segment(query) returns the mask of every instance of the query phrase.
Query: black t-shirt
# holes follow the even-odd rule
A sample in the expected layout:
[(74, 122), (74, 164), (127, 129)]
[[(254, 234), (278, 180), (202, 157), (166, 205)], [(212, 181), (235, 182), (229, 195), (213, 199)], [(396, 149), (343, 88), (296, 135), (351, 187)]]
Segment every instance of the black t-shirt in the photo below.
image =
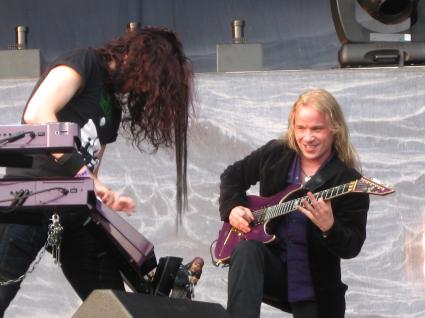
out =
[(116, 140), (121, 117), (121, 111), (115, 100), (114, 96), (107, 91), (104, 83), (105, 71), (100, 63), (99, 59), (93, 50), (87, 49), (80, 49), (64, 55), (55, 61), (51, 68), (60, 65), (66, 65), (71, 67), (77, 71), (81, 76), (83, 80), (83, 85), (63, 109), (57, 114), (59, 121), (63, 121), (76, 122), (84, 131), (84, 127), (88, 125), (94, 125), (96, 130), (95, 134), (89, 133), (92, 127), (86, 127), (85, 133), (91, 135), (99, 140), (100, 144), (105, 144), (110, 143)]
[[(81, 147), (80, 151), (90, 169), (94, 170), (99, 161), (97, 155), (102, 145), (116, 141), (119, 126), (121, 119), (121, 110), (114, 95), (107, 90), (105, 83), (106, 71), (102, 65), (101, 61), (93, 49), (78, 49), (65, 54), (59, 57), (43, 75), (37, 83), (32, 94), (34, 93), (52, 68), (61, 65), (65, 65), (70, 67), (77, 71), (81, 76), (83, 80), (82, 86), (66, 105), (57, 114), (58, 120), (62, 122), (73, 122), (79, 124), (81, 135)], [(33, 168), (8, 168), (6, 173), (8, 177), (14, 176), (29, 177), (60, 176), (66, 176), (61, 166), (55, 162), (50, 155), (33, 155)]]

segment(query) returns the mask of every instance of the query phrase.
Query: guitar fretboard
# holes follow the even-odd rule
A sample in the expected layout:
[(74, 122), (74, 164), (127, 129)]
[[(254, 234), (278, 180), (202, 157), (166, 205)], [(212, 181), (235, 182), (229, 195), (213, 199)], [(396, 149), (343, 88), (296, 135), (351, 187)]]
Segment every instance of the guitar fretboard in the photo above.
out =
[[(253, 212), (254, 218), (257, 223), (263, 223), (274, 218), (287, 214), (294, 211), (298, 209), (298, 207), (303, 200), (308, 201), (306, 202), (311, 203), (310, 197), (306, 196), (298, 198), (254, 211)], [(329, 200), (336, 197), (344, 195), (353, 191), (357, 184), (357, 180), (351, 182), (318, 192), (313, 195), (318, 201), (321, 197), (325, 200)]]

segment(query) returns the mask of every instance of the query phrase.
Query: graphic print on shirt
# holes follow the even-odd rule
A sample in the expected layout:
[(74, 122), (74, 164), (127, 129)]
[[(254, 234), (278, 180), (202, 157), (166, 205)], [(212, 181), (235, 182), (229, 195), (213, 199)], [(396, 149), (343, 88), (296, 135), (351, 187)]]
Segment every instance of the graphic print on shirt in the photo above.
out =
[(112, 100), (109, 94), (105, 94), (105, 92), (102, 92), (101, 95), (99, 104), (108, 121), (111, 121), (113, 116), (112, 107)]
[(82, 145), (80, 151), (85, 161), (88, 168), (93, 171), (99, 162), (98, 154), (101, 148), (101, 145), (99, 139), (97, 130), (95, 125), (92, 119), (89, 119), (87, 123), (82, 127), (80, 131), (81, 135), (81, 143)]

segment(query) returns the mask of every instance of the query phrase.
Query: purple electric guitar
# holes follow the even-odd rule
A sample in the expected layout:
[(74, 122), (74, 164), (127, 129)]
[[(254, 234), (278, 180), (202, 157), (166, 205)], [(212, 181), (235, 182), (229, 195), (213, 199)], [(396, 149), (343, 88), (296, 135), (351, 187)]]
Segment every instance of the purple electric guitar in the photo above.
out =
[[(248, 206), (251, 210), (255, 219), (252, 223), (250, 232), (246, 234), (233, 227), (227, 222), (224, 223), (219, 233), (214, 252), (215, 261), (216, 265), (228, 263), (232, 254), (233, 248), (243, 240), (256, 240), (266, 244), (275, 240), (275, 235), (268, 233), (268, 223), (273, 219), (296, 210), (298, 205), (302, 199), (309, 201), (307, 196), (297, 198), (296, 193), (301, 189), (301, 185), (291, 185), (282, 191), (270, 197), (252, 196), (248, 196)], [(322, 198), (327, 200), (350, 193), (365, 193), (377, 195), (386, 195), (394, 192), (395, 190), (363, 177), (357, 180), (315, 193), (314, 196), (318, 199)]]

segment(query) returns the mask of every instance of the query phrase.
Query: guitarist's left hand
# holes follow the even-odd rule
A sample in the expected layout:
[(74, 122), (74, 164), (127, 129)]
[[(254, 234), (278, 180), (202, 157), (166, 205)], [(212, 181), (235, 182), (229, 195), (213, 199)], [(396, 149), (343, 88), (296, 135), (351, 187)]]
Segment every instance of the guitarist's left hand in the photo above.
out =
[(318, 201), (311, 192), (308, 192), (307, 195), (309, 198), (311, 203), (309, 203), (305, 200), (301, 200), (300, 205), (298, 205), (298, 210), (307, 216), (322, 232), (326, 232), (330, 230), (334, 223), (334, 218), (330, 201), (325, 201), (321, 197)]

